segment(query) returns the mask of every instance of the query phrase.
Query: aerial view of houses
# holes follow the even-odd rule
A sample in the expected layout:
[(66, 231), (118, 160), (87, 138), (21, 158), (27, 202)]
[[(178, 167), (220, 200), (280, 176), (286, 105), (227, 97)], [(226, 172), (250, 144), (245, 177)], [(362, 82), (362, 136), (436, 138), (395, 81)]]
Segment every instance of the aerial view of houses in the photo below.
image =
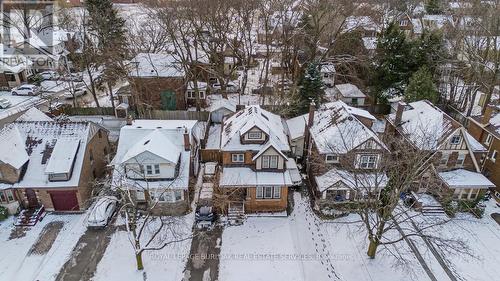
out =
[(16, 1), (0, 1), (0, 281), (291, 281), (355, 280), (478, 281), (498, 280), (500, 273), (500, 6), (499, 0), (344, 1), (340, 0), (123, 0)]

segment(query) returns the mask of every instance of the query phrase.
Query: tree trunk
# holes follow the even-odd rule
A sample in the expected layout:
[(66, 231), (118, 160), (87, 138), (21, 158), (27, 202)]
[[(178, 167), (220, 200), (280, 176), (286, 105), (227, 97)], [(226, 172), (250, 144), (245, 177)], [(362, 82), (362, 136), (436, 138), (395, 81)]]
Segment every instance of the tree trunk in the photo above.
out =
[(137, 253), (136, 254), (136, 260), (137, 266), (137, 270), (142, 270), (144, 269), (142, 257), (142, 251), (141, 251)]
[(107, 85), (108, 85), (108, 89), (110, 97), (111, 105), (114, 111), (115, 108), (114, 99), (112, 87), (111, 83), (108, 82)]
[(379, 243), (375, 241), (370, 239), (369, 247), (368, 248), (367, 255), (372, 259), (374, 259), (376, 255), (377, 249), (379, 245)]
[(99, 102), (97, 96), (95, 84), (92, 74), (92, 73), (89, 67), (87, 65), (87, 72), (89, 76), (91, 89), (90, 89), (97, 107), (98, 108), (100, 107)]

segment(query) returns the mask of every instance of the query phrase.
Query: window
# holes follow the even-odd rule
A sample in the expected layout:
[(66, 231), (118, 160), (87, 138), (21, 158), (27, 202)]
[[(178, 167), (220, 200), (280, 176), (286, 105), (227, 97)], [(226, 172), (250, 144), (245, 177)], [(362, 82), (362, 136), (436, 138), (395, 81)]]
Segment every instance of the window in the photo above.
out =
[(239, 154), (240, 153), (236, 154), (232, 154), (232, 162), (235, 163), (243, 163), (244, 161), (244, 154)]
[(278, 167), (278, 156), (276, 155), (263, 155), (262, 158), (262, 167), (263, 169), (272, 168), (277, 169)]
[(260, 132), (249, 132), (248, 135), (248, 139), (261, 139), (262, 137), (262, 133)]
[(4, 192), (0, 191), (0, 202), (5, 202), (5, 203), (7, 202), (6, 195), (5, 196)]
[(90, 148), (89, 153), (89, 157), (91, 164), (92, 164), (94, 160), (92, 148), (91, 150)]
[(495, 162), (497, 157), (498, 151), (496, 150), (494, 150), (491, 156), (491, 160), (494, 162)]
[(358, 105), (358, 98), (352, 98), (351, 100), (351, 104), (354, 105)]
[(175, 201), (179, 201), (182, 200), (182, 191), (180, 190), (175, 190)]
[(466, 156), (466, 154), (459, 154), (457, 160), (456, 165), (458, 166), (462, 166), (464, 163)]
[(150, 165), (146, 165), (146, 173), (147, 175), (151, 175), (153, 174), (152, 170), (152, 166)]
[(457, 145), (461, 143), (461, 139), (460, 135), (454, 135), (451, 140), (451, 144), (453, 145)]
[(488, 145), (491, 143), (492, 139), (492, 135), (490, 134), (488, 134), (485, 141), (485, 144)]
[(148, 165), (144, 165), (146, 173), (146, 175), (159, 175), (160, 173), (160, 168), (159, 164), (146, 164)]
[(192, 99), (196, 98), (195, 97), (195, 95), (193, 91), (187, 91), (187, 98)]
[(12, 190), (8, 190), (6, 191), (7, 197), (7, 199), (10, 201), (14, 201), (14, 196)]
[(325, 162), (328, 163), (339, 163), (339, 159), (338, 155), (334, 154), (327, 154), (326, 157)]
[(439, 163), (439, 165), (447, 165), (449, 157), (449, 154), (447, 153), (443, 153)]
[(476, 199), (477, 195), (478, 195), (478, 191), (477, 189), (473, 189), (470, 195), (470, 198), (468, 199)]
[(469, 191), (471, 190), (467, 189), (464, 189), (461, 195), (461, 199), (467, 199), (468, 197)]
[(280, 199), (281, 197), (281, 187), (277, 186), (258, 186), (256, 189), (256, 198), (259, 199)]
[(377, 164), (378, 156), (376, 155), (361, 155), (360, 159), (359, 168), (366, 169), (371, 169), (376, 168)]
[(154, 166), (155, 174), (160, 174), (160, 168), (159, 164), (155, 164)]
[(0, 191), (0, 202), (1, 202), (5, 203), (14, 201), (14, 197), (12, 191), (10, 190), (6, 190), (4, 191)]

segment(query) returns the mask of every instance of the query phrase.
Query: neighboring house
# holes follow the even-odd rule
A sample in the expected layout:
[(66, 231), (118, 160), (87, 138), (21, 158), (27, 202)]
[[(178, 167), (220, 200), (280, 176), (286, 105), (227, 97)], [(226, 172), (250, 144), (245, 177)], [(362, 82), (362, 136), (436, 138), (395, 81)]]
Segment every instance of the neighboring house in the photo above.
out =
[(346, 83), (348, 84), (340, 84), (336, 85), (332, 90), (327, 92), (327, 98), (333, 101), (338, 100), (342, 101), (348, 105), (353, 106), (357, 106), (362, 107), (366, 105), (366, 95), (356, 86), (352, 84)]
[[(0, 189), (9, 197), (11, 192), (21, 206), (28, 209), (43, 206), (50, 211), (78, 211), (86, 208), (91, 195), (93, 181), (102, 177), (105, 171), (105, 159), (110, 150), (108, 139), (108, 132), (95, 124), (88, 122), (21, 121), (10, 124), (0, 131)], [(13, 202), (8, 204), (17, 204)]]
[(488, 105), (483, 116), (471, 117), (468, 118), (468, 132), (477, 140), (487, 148), (487, 155), (483, 162), (482, 169), (483, 174), (491, 180), (496, 186), (496, 191), (500, 192), (500, 105)]
[[(196, 106), (196, 91), (194, 83), (195, 82), (189, 81), (186, 90), (185, 100), (186, 98), (186, 105), (192, 107)], [(207, 101), (208, 88), (208, 84), (206, 82), (198, 81), (197, 83), (198, 93), (200, 105), (202, 107), (206, 107)]]
[(281, 212), (286, 210), (287, 206), (288, 188), (293, 185), (300, 183), (301, 179), (293, 159), (289, 158), (290, 150), (286, 129), (280, 116), (264, 110), (258, 106), (252, 105), (240, 110), (224, 121), (221, 131), (221, 141), (220, 148), (222, 156), (222, 171), (220, 176), (219, 187), (227, 194), (231, 194), (228, 204), (229, 213), (235, 206), (244, 207), (244, 211), (248, 213), (261, 212)]
[(222, 123), (224, 118), (225, 117), (232, 114), (236, 112), (236, 104), (233, 103), (227, 99), (223, 98), (222, 98), (212, 102), (212, 106), (211, 104), (209, 111), (210, 110), (211, 121), (214, 123)]
[(113, 170), (112, 187), (130, 190), (136, 201), (146, 207), (158, 202), (153, 211), (158, 214), (177, 215), (185, 213), (189, 208), (189, 181), (194, 175), (198, 156), (199, 140), (196, 134), (198, 120), (128, 120), (126, 125), (121, 130), (116, 154), (111, 163)]
[(182, 66), (172, 54), (139, 53), (136, 57), (131, 60), (128, 76), (130, 83), (133, 100), (128, 105), (143, 109), (183, 110), (186, 108), (185, 99), (186, 87), (184, 70)]
[(308, 118), (309, 114), (308, 113), (286, 120), (287, 130), (288, 128), (288, 134), (290, 142), (291, 151), (294, 156), (298, 158), (302, 158), (304, 156), (305, 134), (306, 127), (308, 122)]
[(3, 56), (2, 60), (0, 60), (0, 90), (9, 90), (13, 88), (21, 85), (27, 83), (28, 76), (29, 76), (33, 73), (31, 67), (32, 64), (30, 60), (26, 60), (26, 59), (20, 56)]
[[(423, 100), (407, 104), (399, 103), (396, 112), (387, 116), (386, 133), (394, 132), (409, 142), (416, 150), (429, 154), (427, 161), (421, 166), (421, 179), (415, 183), (415, 190), (432, 192), (436, 190), (427, 190), (428, 183), (436, 178), (441, 181), (442, 187), (438, 193), (449, 193), (453, 199), (462, 200), (475, 200), (489, 188), (495, 186), (481, 172), (481, 162), (487, 152), (485, 148), (468, 133), (463, 126), (427, 100)], [(457, 181), (457, 177), (467, 178), (467, 181)]]
[(366, 198), (378, 198), (380, 191), (386, 185), (387, 177), (379, 167), (382, 157), (389, 151), (385, 145), (371, 129), (376, 118), (366, 111), (361, 109), (351, 107), (341, 101), (337, 101), (321, 105), (318, 110), (310, 109), (308, 119), (307, 148), (308, 146), (307, 168), (313, 191), (320, 207), (343, 202), (362, 200)]
[(47, 108), (48, 102), (47, 100), (38, 97), (28, 96), (14, 96), (7, 92), (0, 92), (0, 103), (3, 105), (0, 108), (0, 129), (6, 125), (13, 122), (30, 109), (37, 108)]

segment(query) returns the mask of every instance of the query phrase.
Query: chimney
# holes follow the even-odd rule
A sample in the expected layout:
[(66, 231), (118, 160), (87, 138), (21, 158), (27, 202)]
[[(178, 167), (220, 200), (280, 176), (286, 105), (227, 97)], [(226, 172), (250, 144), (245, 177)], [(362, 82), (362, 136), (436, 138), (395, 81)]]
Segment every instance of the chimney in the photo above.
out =
[(396, 114), (394, 122), (394, 126), (396, 127), (399, 126), (402, 120), (402, 117), (404, 110), (406, 104), (405, 103), (400, 101), (397, 105)]
[(183, 128), (185, 129), (183, 134), (184, 140), (184, 147), (185, 151), (189, 151), (190, 149), (190, 140), (187, 128)]
[(312, 126), (314, 121), (315, 107), (315, 102), (313, 101), (312, 100), (309, 106), (309, 109), (308, 122), (307, 126), (310, 127)]
[(493, 104), (488, 104), (485, 109), (482, 119), (482, 123), (484, 124), (488, 124), (492, 116), (496, 111), (496, 106), (492, 105)]
[(126, 125), (130, 125), (128, 126), (132, 125), (133, 121), (133, 119), (131, 115), (128, 115), (126, 119)]

